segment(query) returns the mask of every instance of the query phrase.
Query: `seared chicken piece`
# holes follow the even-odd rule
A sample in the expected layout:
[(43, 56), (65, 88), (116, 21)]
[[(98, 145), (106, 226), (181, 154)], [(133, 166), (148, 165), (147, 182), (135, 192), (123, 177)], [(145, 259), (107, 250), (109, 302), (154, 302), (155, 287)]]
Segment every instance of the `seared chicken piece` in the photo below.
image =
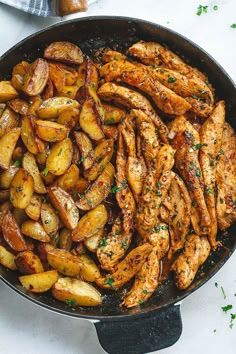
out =
[(113, 83), (105, 83), (99, 88), (98, 93), (101, 98), (106, 101), (113, 101), (122, 105), (130, 109), (139, 109), (143, 111), (148, 114), (157, 128), (158, 129), (158, 133), (160, 137), (163, 142), (168, 142), (168, 130), (166, 126), (162, 121), (153, 108), (148, 100), (144, 96), (137, 92), (128, 88), (121, 86), (119, 86)]
[[(153, 168), (148, 170), (146, 178), (143, 185), (142, 195), (141, 195), (138, 208), (136, 215), (136, 228), (140, 236), (145, 239), (153, 232), (153, 228), (155, 227), (160, 210), (160, 206), (165, 199), (169, 189), (171, 182), (172, 177), (171, 170), (174, 164), (174, 152), (173, 148), (169, 145), (165, 145), (160, 148), (157, 157), (157, 165)], [(155, 167), (163, 165), (162, 170)]]
[(142, 245), (135, 248), (118, 264), (114, 273), (108, 275), (104, 278), (98, 278), (95, 280), (98, 285), (102, 287), (115, 290), (121, 287), (134, 277), (139, 271), (146, 260), (148, 256), (151, 252), (153, 247), (150, 244), (146, 243)]
[(202, 177), (202, 174), (198, 159), (198, 148), (200, 145), (200, 140), (198, 132), (193, 127), (191, 123), (187, 121), (184, 116), (179, 116), (171, 123), (171, 130), (169, 135), (172, 139), (172, 146), (176, 149), (175, 160), (176, 167), (177, 167), (181, 176), (187, 185), (191, 198), (193, 202), (193, 206), (198, 217), (197, 220), (191, 218), (195, 232), (199, 234), (206, 234), (209, 232), (210, 218), (204, 197), (204, 185)]
[(127, 183), (126, 174), (126, 165), (127, 161), (122, 133), (122, 126), (119, 127), (118, 144), (116, 160), (116, 185), (118, 189), (116, 193), (116, 199), (120, 208), (121, 208), (123, 216), (123, 228), (125, 233), (129, 234), (133, 228), (133, 222), (134, 216), (136, 209), (136, 204), (132, 193)]
[(205, 199), (208, 210), (211, 220), (210, 230), (208, 236), (209, 241), (212, 247), (215, 248), (217, 244), (216, 242), (217, 230), (216, 203), (215, 191), (216, 171), (216, 159), (221, 147), (223, 129), (225, 117), (225, 105), (224, 101), (220, 101), (216, 106), (213, 112), (209, 118), (205, 121), (201, 128), (200, 132), (200, 136), (201, 146), (199, 154), (199, 160), (203, 176), (204, 183), (205, 187)]
[(122, 221), (120, 217), (117, 217), (112, 227), (111, 231), (105, 238), (100, 241), (99, 246), (97, 250), (97, 256), (102, 268), (108, 271), (112, 271), (119, 261), (125, 254), (130, 244), (132, 236), (132, 233), (124, 233)]
[(183, 248), (189, 228), (190, 224), (191, 208), (191, 200), (187, 189), (182, 179), (176, 174), (172, 172), (173, 177), (171, 183), (167, 198), (166, 199), (163, 204), (167, 208), (168, 212), (168, 222), (169, 226), (170, 238), (171, 247), (168, 254), (168, 257), (171, 258), (174, 253), (179, 250)]
[(218, 194), (217, 197), (217, 218), (219, 227), (222, 231), (231, 226), (236, 219), (236, 136), (234, 131), (232, 127), (227, 123), (225, 123), (223, 131), (221, 148), (219, 152), (219, 159), (216, 170), (216, 178)]
[(107, 63), (114, 60), (119, 60), (126, 59), (126, 55), (125, 55), (122, 53), (114, 50), (108, 49), (106, 50), (105, 51), (102, 56), (102, 61), (103, 63)]
[(150, 168), (156, 163), (156, 159), (158, 151), (160, 146), (156, 132), (156, 129), (154, 124), (151, 119), (147, 114), (140, 110), (135, 110), (135, 109), (130, 112), (133, 119), (134, 117), (139, 134), (141, 142), (141, 148), (143, 156), (144, 156), (147, 167)]
[(186, 241), (184, 250), (180, 256), (176, 260), (172, 266), (172, 269), (175, 273), (175, 278), (176, 284), (179, 289), (183, 290), (189, 287), (193, 281), (199, 268), (205, 261), (208, 257), (210, 253), (210, 245), (206, 237), (200, 237), (192, 233)]
[(183, 114), (191, 108), (191, 105), (183, 98), (179, 96), (175, 93), (159, 82), (155, 76), (155, 72), (149, 68), (144, 66), (138, 66), (130, 62), (122, 60), (118, 61), (115, 60), (106, 64), (101, 68), (100, 72), (101, 76), (104, 76), (106, 81), (114, 81), (114, 80), (126, 83), (139, 89), (149, 95), (153, 100), (159, 109), (168, 114), (173, 115), (179, 115)]
[(152, 42), (139, 41), (130, 47), (128, 51), (130, 54), (137, 58), (142, 62), (147, 65), (155, 65), (174, 70), (190, 78), (198, 78), (204, 81), (207, 81), (207, 77), (197, 69), (192, 67), (185, 62), (177, 55), (170, 50), (159, 44), (160, 43)]

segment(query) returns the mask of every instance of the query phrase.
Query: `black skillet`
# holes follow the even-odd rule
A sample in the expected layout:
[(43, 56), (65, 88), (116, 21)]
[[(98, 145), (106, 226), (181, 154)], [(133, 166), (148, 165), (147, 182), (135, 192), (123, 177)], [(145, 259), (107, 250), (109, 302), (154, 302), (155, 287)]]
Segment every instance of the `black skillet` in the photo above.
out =
[[(232, 254), (236, 246), (236, 224), (228, 230), (228, 235), (218, 235), (224, 246), (215, 251), (206, 262), (191, 286), (185, 291), (178, 290), (170, 277), (156, 292), (149, 301), (138, 308), (130, 309), (124, 309), (119, 306), (122, 293), (110, 293), (105, 295), (103, 306), (95, 308), (84, 308), (72, 309), (63, 303), (55, 300), (48, 294), (37, 295), (26, 292), (19, 284), (17, 272), (11, 272), (0, 266), (0, 277), (4, 282), (21, 295), (37, 304), (61, 314), (90, 320), (94, 322), (100, 343), (108, 353), (117, 354), (139, 354), (158, 350), (174, 344), (180, 337), (182, 330), (182, 325), (179, 302), (209, 280), (222, 266)], [(157, 41), (167, 46), (182, 56), (194, 66), (207, 73), (209, 80), (215, 88), (218, 98), (226, 100), (227, 114), (227, 120), (236, 128), (236, 87), (223, 69), (205, 52), (186, 38), (170, 30), (153, 23), (131, 18), (119, 17), (88, 17), (57, 24), (47, 29), (41, 31), (25, 39), (11, 49), (0, 58), (0, 79), (9, 78), (13, 66), (23, 59), (31, 61), (37, 57), (42, 56), (43, 50), (49, 43), (59, 40), (67, 40), (79, 45), (82, 50), (90, 56), (94, 49), (106, 46), (124, 51), (133, 43), (141, 39)]]

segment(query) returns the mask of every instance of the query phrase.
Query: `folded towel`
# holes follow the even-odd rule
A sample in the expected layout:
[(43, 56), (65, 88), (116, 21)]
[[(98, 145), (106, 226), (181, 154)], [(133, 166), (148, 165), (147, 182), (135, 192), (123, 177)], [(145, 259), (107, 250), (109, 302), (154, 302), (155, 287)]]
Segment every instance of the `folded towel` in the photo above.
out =
[[(54, 6), (55, 2), (55, 0), (0, 0), (3, 3), (16, 8), (23, 11), (30, 13), (34, 15), (46, 17), (49, 16), (59, 16), (58, 12), (57, 11), (56, 6)], [(88, 5), (96, 1), (97, 0), (89, 0), (87, 1)]]

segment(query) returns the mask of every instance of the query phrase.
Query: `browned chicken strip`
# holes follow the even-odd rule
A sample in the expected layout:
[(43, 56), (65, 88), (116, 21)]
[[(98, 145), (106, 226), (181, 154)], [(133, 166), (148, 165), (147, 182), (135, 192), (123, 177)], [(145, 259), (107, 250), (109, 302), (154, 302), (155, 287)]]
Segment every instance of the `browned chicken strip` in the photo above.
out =
[(158, 129), (158, 133), (160, 137), (163, 142), (168, 142), (168, 130), (166, 126), (162, 121), (153, 108), (148, 100), (144, 96), (137, 92), (128, 88), (111, 83), (108, 82), (104, 84), (99, 88), (98, 93), (101, 98), (106, 101), (113, 101), (122, 105), (130, 109), (139, 109), (143, 111), (148, 114), (157, 128)]
[(199, 218), (198, 218), (197, 222), (192, 221), (195, 232), (199, 234), (206, 234), (209, 232), (210, 218), (204, 197), (204, 185), (202, 177), (202, 174), (198, 159), (198, 147), (200, 143), (199, 135), (190, 122), (188, 122), (184, 116), (179, 116), (171, 123), (171, 130), (169, 136), (171, 137), (172, 145), (176, 150), (175, 159), (175, 163), (178, 170), (187, 185), (195, 210)]
[(234, 131), (232, 127), (227, 123), (225, 123), (223, 131), (221, 148), (219, 152), (219, 159), (216, 170), (216, 178), (218, 194), (217, 197), (217, 218), (219, 227), (222, 231), (231, 226), (236, 219), (236, 136)]
[(210, 253), (210, 245), (206, 237), (200, 237), (197, 235), (193, 234), (190, 235), (185, 244), (185, 247), (183, 252), (177, 259), (172, 266), (172, 269), (175, 273), (175, 278), (176, 284), (179, 289), (183, 290), (190, 286), (194, 279), (199, 268), (206, 260)]
[(118, 61), (116, 60), (106, 64), (101, 68), (100, 72), (101, 76), (104, 76), (106, 81), (118, 81), (126, 83), (139, 89), (149, 95), (153, 100), (159, 109), (168, 114), (173, 115), (179, 115), (183, 114), (191, 108), (190, 104), (186, 102), (186, 100), (178, 95), (168, 88), (160, 83), (157, 79), (154, 71), (147, 67), (143, 66), (138, 66), (130, 62), (122, 60)]
[(216, 242), (217, 228), (216, 205), (215, 187), (216, 173), (216, 159), (221, 147), (223, 129), (225, 117), (225, 105), (224, 101), (220, 101), (216, 106), (213, 112), (209, 118), (205, 121), (200, 130), (200, 139), (201, 143), (199, 155), (199, 160), (203, 176), (205, 187), (205, 198), (208, 210), (211, 220), (210, 230), (208, 236), (209, 241), (212, 247), (215, 248), (217, 244)]

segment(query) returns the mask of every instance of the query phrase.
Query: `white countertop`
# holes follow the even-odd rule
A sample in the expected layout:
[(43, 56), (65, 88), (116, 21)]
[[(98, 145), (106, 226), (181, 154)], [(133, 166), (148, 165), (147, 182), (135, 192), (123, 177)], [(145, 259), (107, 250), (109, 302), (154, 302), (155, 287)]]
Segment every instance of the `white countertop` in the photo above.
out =
[[(173, 29), (189, 38), (201, 46), (219, 62), (236, 82), (236, 29), (229, 28), (231, 24), (236, 22), (236, 0), (199, 1), (198, 0), (100, 0), (99, 2), (91, 6), (86, 15), (125, 15), (153, 21)], [(22, 298), (0, 282), (0, 354), (95, 354), (104, 353), (99, 344), (93, 325), (86, 321), (61, 316), (45, 310)], [(232, 312), (236, 313), (236, 257), (236, 252), (223, 268), (206, 284), (182, 302), (183, 333), (179, 341), (172, 347), (161, 351), (162, 354), (205, 354), (211, 352), (215, 354), (236, 354), (236, 320), (233, 329), (229, 328), (229, 313), (227, 316), (221, 309), (221, 305), (234, 304)], [(56, 22), (54, 19), (44, 19), (31, 16), (0, 4), (1, 27), (0, 32), (0, 55), (24, 37)], [(209, 6), (209, 12), (200, 16), (196, 16), (196, 8), (200, 4)], [(225, 301), (220, 290), (220, 285), (224, 287), (227, 297)], [(218, 12), (212, 9), (213, 5), (218, 5)], [(86, 16), (80, 14), (71, 16), (72, 17)], [(215, 281), (219, 284), (219, 288), (215, 288)]]

